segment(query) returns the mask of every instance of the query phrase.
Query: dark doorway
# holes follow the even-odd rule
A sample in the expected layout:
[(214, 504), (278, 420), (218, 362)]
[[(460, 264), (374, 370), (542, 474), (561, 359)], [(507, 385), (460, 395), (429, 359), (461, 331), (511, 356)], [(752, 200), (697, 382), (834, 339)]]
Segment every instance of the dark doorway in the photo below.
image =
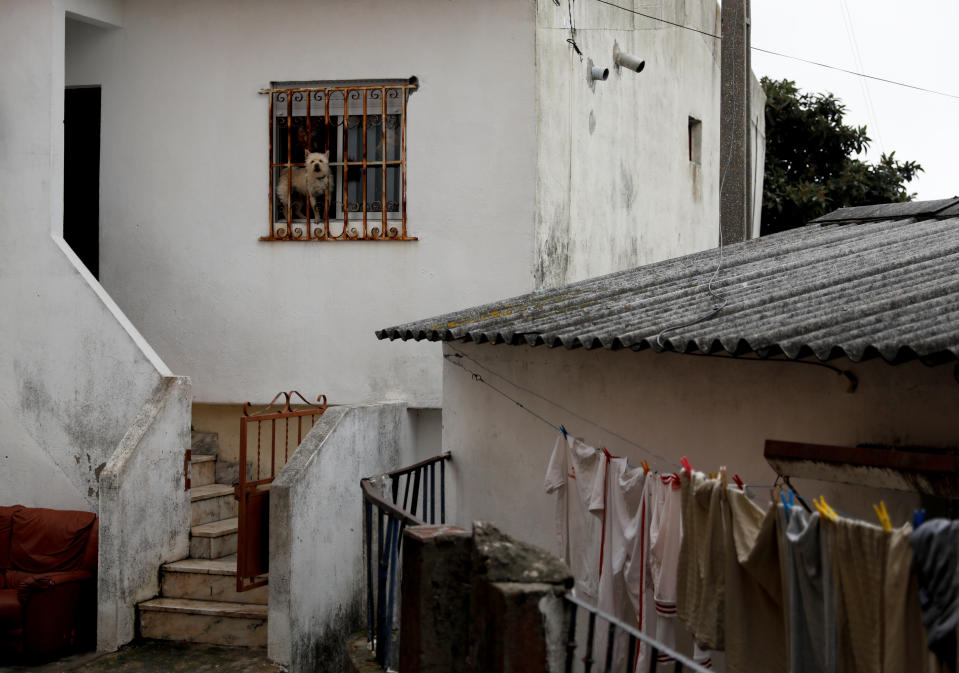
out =
[(65, 240), (95, 277), (99, 279), (99, 186), (101, 91), (100, 86), (65, 89), (64, 138), (64, 211), (63, 234)]

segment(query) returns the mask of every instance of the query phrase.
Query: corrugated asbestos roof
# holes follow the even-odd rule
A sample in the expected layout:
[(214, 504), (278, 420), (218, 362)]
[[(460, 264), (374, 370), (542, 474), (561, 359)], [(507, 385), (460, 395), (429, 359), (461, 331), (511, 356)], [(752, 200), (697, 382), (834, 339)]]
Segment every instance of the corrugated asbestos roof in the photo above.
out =
[[(878, 354), (891, 362), (918, 357), (959, 357), (959, 217), (943, 219), (941, 213), (959, 204), (959, 198), (922, 204), (896, 204), (881, 215), (897, 218), (848, 224), (832, 223), (837, 219), (848, 222), (850, 208), (835, 212), (805, 227), (725, 247), (723, 268), (713, 288), (729, 300), (725, 308), (708, 321), (670, 331), (662, 337), (666, 348), (682, 352), (755, 352), (763, 357), (781, 352), (792, 359), (814, 353), (821, 360), (845, 355), (855, 362)], [(666, 327), (686, 324), (709, 313), (715, 302), (705, 289), (719, 258), (715, 249), (609, 275), (377, 331), (379, 339), (465, 341), (610, 349), (655, 347), (657, 335)], [(912, 218), (897, 216), (911, 209)]]
[(940, 217), (944, 215), (955, 215), (959, 209), (959, 196), (946, 199), (879, 204), (864, 206), (841, 208), (815, 219), (810, 223), (845, 222), (856, 221), (860, 222), (873, 220), (912, 217)]

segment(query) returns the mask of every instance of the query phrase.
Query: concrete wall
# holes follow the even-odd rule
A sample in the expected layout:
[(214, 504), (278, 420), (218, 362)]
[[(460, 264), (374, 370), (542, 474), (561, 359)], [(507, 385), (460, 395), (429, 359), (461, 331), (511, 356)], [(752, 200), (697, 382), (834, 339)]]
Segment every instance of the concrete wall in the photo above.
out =
[(4, 500), (35, 506), (46, 505), (96, 510), (99, 473), (140, 409), (162, 378), (170, 372), (62, 240), (62, 195), (63, 25), (70, 3), (7, 2), (0, 32), (0, 58), (6, 65), (0, 72), (0, 86), (9, 93), (0, 100), (0, 223), (5, 242), (0, 248), (0, 305), (6, 307), (8, 318), (0, 322), (0, 410), (4, 448), (0, 455), (0, 487)]
[(407, 436), (405, 405), (395, 403), (352, 407), (332, 407), (323, 415), (275, 479), (271, 488), (270, 516), (269, 657), (289, 667), (292, 673), (320, 670), (339, 670), (337, 663), (349, 633), (358, 629), (365, 619), (365, 567), (363, 563), (363, 509), (360, 479), (398, 468), (403, 437)]
[[(158, 562), (186, 554), (187, 524), (182, 507), (182, 452), (188, 445), (190, 395), (188, 382), (177, 380), (62, 239), (63, 176), (63, 125), (65, 24), (67, 15), (102, 27), (122, 21), (119, 2), (90, 0), (43, 2), (16, 0), (4, 3), (0, 34), (0, 87), (6, 94), (0, 98), (0, 226), (4, 242), (0, 249), (0, 303), (7, 311), (0, 323), (0, 461), (0, 503), (97, 511), (101, 517), (99, 647), (111, 650), (133, 637), (133, 601), (156, 593)], [(154, 424), (144, 424), (144, 413), (172, 380), (176, 385), (155, 414)], [(110, 478), (119, 460), (126, 466)], [(137, 451), (128, 455), (132, 441)], [(179, 477), (179, 490), (171, 489)]]
[[(440, 362), (431, 348), (376, 342), (375, 328), (531, 289), (535, 159), (534, 8), (529, 0), (396, 2), (216, 1), (205, 2), (130, 0), (124, 4), (124, 28), (113, 32), (71, 22), (68, 28), (68, 83), (102, 85), (101, 276), (104, 285), (173, 369), (191, 374), (197, 401), (210, 403), (267, 402), (278, 390), (322, 390), (332, 402), (366, 402), (398, 398), (418, 407), (440, 406)], [(256, 93), (272, 81), (411, 77), (421, 82), (408, 107), (408, 226), (418, 243), (263, 243), (257, 239), (268, 231), (268, 99)]]
[[(516, 388), (465, 360), (457, 360), (541, 415), (598, 447), (629, 457), (635, 466), (646, 457), (654, 468), (673, 471), (684, 454), (698, 470), (714, 471), (724, 464), (748, 483), (771, 484), (776, 476), (762, 457), (765, 439), (853, 446), (864, 443), (953, 447), (959, 445), (959, 426), (953, 420), (959, 393), (951, 365), (930, 368), (915, 362), (893, 367), (881, 360), (856, 364), (841, 360), (830, 363), (851, 370), (860, 378), (857, 392), (846, 393), (845, 379), (822, 367), (766, 361), (738, 361), (645, 351), (594, 351), (479, 345), (454, 346), (506, 378), (667, 458), (667, 464), (568, 412)], [(541, 486), (557, 432), (449, 363), (444, 369), (444, 447), (453, 453), (449, 471), (455, 511), (449, 521), (457, 525), (479, 519), (494, 520), (511, 535), (554, 549), (553, 528), (554, 500)], [(852, 486), (793, 480), (800, 493), (810, 498), (823, 494), (834, 508), (875, 522), (871, 504), (884, 497), (897, 525), (910, 518), (917, 496)]]
[(102, 472), (99, 514), (101, 531), (99, 555), (97, 650), (114, 650), (133, 639), (135, 632), (135, 605), (160, 593), (158, 568), (161, 564), (186, 557), (189, 552), (190, 505), (189, 492), (185, 490), (184, 451), (190, 440), (191, 385), (185, 377), (167, 377), (141, 410)]
[[(570, 3), (581, 59), (568, 44), (570, 19), (567, 3), (538, 0), (536, 37), (538, 142), (537, 154), (535, 286), (552, 288), (574, 281), (714, 247), (718, 244), (720, 159), (719, 155), (720, 71), (719, 40), (596, 2)], [(713, 34), (719, 33), (719, 6), (712, 0), (634, 0), (616, 4)], [(647, 61), (641, 74), (613, 66), (613, 46)], [(701, 120), (701, 163), (689, 161), (689, 117)], [(590, 63), (611, 69), (608, 81), (588, 83), (587, 74)], [(753, 105), (762, 126), (762, 109), (755, 97)], [(757, 194), (761, 195), (761, 169)]]
[[(718, 234), (719, 50), (718, 41), (612, 7), (591, 2), (571, 3), (577, 43), (585, 56), (581, 59), (568, 44), (570, 15), (565, 2), (559, 7), (550, 0), (538, 0), (536, 44), (538, 67), (538, 114), (541, 121), (537, 165), (536, 285), (550, 287), (715, 246)], [(625, 6), (716, 34), (719, 12), (711, 0), (687, 0), (683, 2), (626, 2)], [(688, 117), (702, 120), (702, 164), (689, 162)], [(613, 67), (613, 45), (646, 61), (642, 74)], [(611, 69), (608, 81), (587, 83), (589, 61)]]

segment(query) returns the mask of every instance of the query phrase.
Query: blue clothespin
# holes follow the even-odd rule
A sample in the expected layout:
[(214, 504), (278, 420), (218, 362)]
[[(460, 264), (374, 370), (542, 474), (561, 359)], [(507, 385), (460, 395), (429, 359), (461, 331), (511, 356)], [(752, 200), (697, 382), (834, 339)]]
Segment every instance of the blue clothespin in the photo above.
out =
[(790, 509), (794, 504), (794, 493), (791, 491), (789, 491), (789, 497), (787, 502), (786, 494), (780, 491), (780, 496), (784, 509), (786, 518), (788, 524), (789, 519)]
[(565, 429), (565, 425), (560, 425), (560, 429), (564, 437), (564, 439), (568, 439), (568, 433), (566, 427)]
[(914, 510), (913, 517), (913, 529), (917, 528), (924, 522), (926, 515), (925, 509)]

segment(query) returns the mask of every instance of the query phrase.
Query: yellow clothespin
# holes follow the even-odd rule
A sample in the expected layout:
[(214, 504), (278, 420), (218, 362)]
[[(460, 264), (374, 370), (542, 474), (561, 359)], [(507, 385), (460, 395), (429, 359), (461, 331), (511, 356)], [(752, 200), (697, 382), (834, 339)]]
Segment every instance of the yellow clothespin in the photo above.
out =
[(708, 477), (710, 480), (718, 478), (717, 477), (717, 473), (715, 472), (710, 472), (709, 474), (708, 472)]
[(892, 532), (892, 524), (887, 510), (884, 501), (880, 501), (878, 506), (874, 504), (873, 506), (879, 520), (885, 532)]
[(651, 471), (650, 468), (648, 461), (644, 459), (641, 464), (641, 466), (646, 474), (647, 474)]
[(838, 514), (825, 502), (824, 496), (820, 496), (818, 503), (814, 498), (813, 502), (821, 516), (833, 522), (838, 521)]

